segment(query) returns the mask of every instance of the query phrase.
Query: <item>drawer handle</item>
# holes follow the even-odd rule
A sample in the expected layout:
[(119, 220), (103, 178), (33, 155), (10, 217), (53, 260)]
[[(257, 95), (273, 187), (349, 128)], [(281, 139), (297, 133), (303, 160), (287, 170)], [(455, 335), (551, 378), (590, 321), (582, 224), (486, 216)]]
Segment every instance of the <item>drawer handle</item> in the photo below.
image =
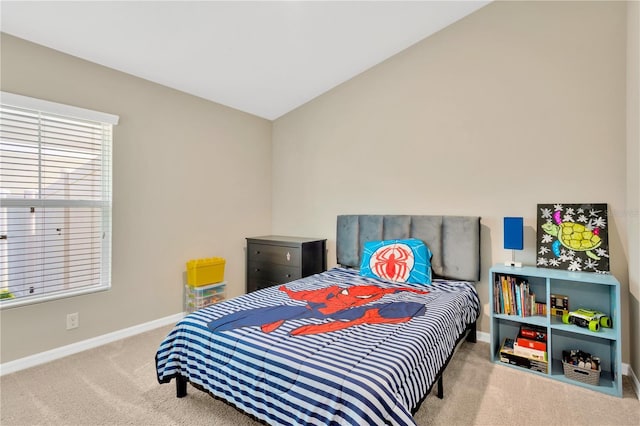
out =
[(286, 277), (289, 278), (291, 277), (291, 274), (286, 274)]
[(260, 269), (259, 268), (255, 268), (255, 272), (260, 272)]

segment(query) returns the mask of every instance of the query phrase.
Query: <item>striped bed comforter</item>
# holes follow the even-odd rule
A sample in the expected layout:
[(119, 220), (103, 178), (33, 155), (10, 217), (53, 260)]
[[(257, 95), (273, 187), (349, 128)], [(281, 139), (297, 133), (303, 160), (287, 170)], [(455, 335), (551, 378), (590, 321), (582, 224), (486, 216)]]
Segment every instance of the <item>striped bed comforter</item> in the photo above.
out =
[[(472, 282), (435, 280), (431, 286), (393, 283), (361, 277), (356, 270), (335, 268), (329, 271), (286, 284), (286, 288), (272, 287), (247, 294), (194, 312), (180, 321), (160, 345), (156, 355), (157, 379), (162, 384), (179, 375), (268, 424), (360, 425), (367, 424), (414, 425), (412, 414), (429, 391), (448, 361), (467, 326), (478, 318), (479, 299)], [(341, 310), (335, 307), (338, 299), (350, 292), (355, 306)], [(327, 288), (343, 289), (339, 297)]]

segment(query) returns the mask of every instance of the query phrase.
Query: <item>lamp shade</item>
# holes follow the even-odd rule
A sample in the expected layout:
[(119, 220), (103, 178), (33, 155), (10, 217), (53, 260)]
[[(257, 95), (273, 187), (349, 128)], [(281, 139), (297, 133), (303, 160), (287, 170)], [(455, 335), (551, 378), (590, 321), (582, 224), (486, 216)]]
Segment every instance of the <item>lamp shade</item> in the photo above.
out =
[(523, 250), (523, 217), (504, 217), (504, 248), (514, 250)]

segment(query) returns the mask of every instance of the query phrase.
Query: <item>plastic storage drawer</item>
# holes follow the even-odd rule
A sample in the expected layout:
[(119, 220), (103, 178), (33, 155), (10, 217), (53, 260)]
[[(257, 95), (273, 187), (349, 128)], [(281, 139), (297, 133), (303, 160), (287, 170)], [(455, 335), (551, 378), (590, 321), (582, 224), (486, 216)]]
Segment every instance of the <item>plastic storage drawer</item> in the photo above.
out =
[(187, 285), (185, 287), (185, 312), (190, 313), (208, 306), (222, 301), (225, 299), (226, 291), (226, 282), (211, 285), (195, 287)]

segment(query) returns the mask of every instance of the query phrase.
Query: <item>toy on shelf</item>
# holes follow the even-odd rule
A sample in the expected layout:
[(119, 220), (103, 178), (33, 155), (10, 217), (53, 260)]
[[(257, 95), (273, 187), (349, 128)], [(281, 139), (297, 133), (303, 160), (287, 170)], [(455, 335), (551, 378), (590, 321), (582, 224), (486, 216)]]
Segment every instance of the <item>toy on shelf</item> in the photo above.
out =
[(584, 328), (588, 328), (590, 330), (595, 332), (599, 331), (601, 326), (607, 328), (612, 328), (612, 323), (611, 318), (601, 312), (582, 308), (577, 310), (566, 313), (561, 317), (564, 324), (574, 324)]
[(580, 368), (596, 370), (600, 370), (600, 358), (593, 356), (589, 353), (581, 350), (563, 350), (562, 353), (563, 357), (563, 361), (571, 365), (577, 366)]
[(565, 295), (551, 294), (550, 297), (551, 315), (557, 317), (555, 318), (562, 319), (563, 315), (568, 314), (569, 310), (568, 305), (569, 307), (569, 297)]
[(562, 350), (563, 360), (563, 370), (565, 377), (574, 380), (595, 386), (599, 386), (599, 381), (601, 370), (601, 361), (599, 357), (593, 356), (589, 353), (579, 350)]

